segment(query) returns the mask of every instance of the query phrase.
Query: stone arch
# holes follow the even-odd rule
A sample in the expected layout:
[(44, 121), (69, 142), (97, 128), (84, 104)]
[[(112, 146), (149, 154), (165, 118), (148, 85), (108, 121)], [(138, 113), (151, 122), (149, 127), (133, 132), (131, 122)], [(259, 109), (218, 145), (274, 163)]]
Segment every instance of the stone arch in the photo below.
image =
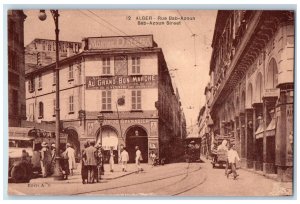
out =
[(102, 143), (102, 146), (104, 150), (109, 150), (112, 146), (114, 150), (117, 150), (118, 148), (118, 132), (116, 128), (112, 126), (108, 125), (104, 125), (103, 127), (102, 125), (101, 136), (100, 133), (100, 126), (96, 133), (96, 144), (98, 143)]
[(70, 127), (66, 127), (64, 130), (64, 132), (68, 135), (67, 139), (67, 143), (70, 143), (71, 145), (73, 149), (74, 147), (75, 153), (75, 157), (78, 158), (80, 157), (80, 144), (78, 132), (76, 128), (71, 126)]
[(271, 89), (276, 88), (276, 87), (278, 83), (278, 71), (277, 64), (274, 58), (272, 58), (269, 63), (268, 66), (267, 71), (267, 75), (266, 79), (267, 79), (266, 83), (266, 87), (267, 89)]
[(133, 125), (129, 127), (128, 127), (126, 131), (125, 132), (126, 140), (125, 138), (126, 146), (127, 150), (129, 154), (129, 160), (130, 162), (134, 162), (135, 160), (135, 155), (136, 149), (135, 151), (135, 146), (139, 146), (143, 158), (143, 162), (148, 162), (148, 133), (146, 128), (140, 125)]

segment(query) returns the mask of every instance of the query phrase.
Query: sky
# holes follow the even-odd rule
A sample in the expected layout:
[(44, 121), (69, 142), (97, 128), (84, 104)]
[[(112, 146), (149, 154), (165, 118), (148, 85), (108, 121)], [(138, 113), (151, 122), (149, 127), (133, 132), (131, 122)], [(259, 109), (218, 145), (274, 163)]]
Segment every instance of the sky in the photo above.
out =
[[(178, 88), (183, 108), (188, 126), (196, 124), (198, 114), (200, 109), (205, 103), (204, 89), (209, 81), (209, 66), (211, 54), (211, 45), (217, 11), (215, 10), (115, 10), (60, 10), (59, 25), (60, 33), (59, 40), (72, 41), (81, 41), (83, 37), (113, 36), (118, 35), (130, 35), (153, 34), (154, 40), (163, 51), (168, 68), (176, 71), (171, 71), (172, 79)], [(24, 26), (25, 45), (29, 44), (34, 38), (55, 39), (54, 24), (50, 11), (46, 11), (48, 18), (44, 21), (38, 20), (39, 10), (23, 10), (27, 16)], [(180, 25), (138, 25), (137, 17), (141, 17), (146, 16), (152, 17), (152, 21), (158, 21), (158, 17), (169, 19), (169, 16), (178, 17), (191, 17), (192, 20), (180, 21)]]

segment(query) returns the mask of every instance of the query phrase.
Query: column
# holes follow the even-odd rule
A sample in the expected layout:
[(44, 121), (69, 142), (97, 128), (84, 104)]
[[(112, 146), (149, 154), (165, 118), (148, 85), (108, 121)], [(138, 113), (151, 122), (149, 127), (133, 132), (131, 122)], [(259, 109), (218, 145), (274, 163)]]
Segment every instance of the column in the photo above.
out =
[(244, 113), (240, 113), (239, 120), (240, 137), (240, 151), (241, 161), (242, 167), (246, 167), (246, 156), (245, 152), (246, 153), (245, 149), (246, 145), (245, 134), (245, 127), (244, 123), (245, 125), (244, 119), (245, 121), (245, 115)]
[(254, 151), (253, 158), (253, 168), (258, 171), (263, 170), (262, 163), (263, 152), (262, 151), (262, 145), (256, 137), (256, 130), (258, 129), (259, 125), (257, 118), (261, 115), (262, 115), (263, 108), (263, 104), (261, 103), (257, 103), (253, 104), (253, 153)]
[(294, 146), (293, 141), (294, 134), (293, 129), (293, 106), (294, 108), (293, 95), (294, 95), (293, 84), (288, 84), (284, 85), (280, 85), (280, 98), (276, 108), (277, 125), (276, 130), (276, 160), (278, 180), (283, 181), (293, 181), (293, 162), (295, 154), (293, 150)]
[(273, 136), (269, 136), (269, 134), (267, 138), (267, 134), (266, 130), (272, 119), (269, 114), (270, 110), (274, 109), (277, 99), (277, 97), (264, 97), (263, 100), (263, 123), (264, 127), (263, 142), (263, 172), (272, 174), (275, 173), (275, 160), (274, 162), (275, 154), (275, 135)]
[(254, 156), (253, 143), (254, 138), (253, 129), (253, 109), (251, 108), (245, 110), (245, 140), (246, 144), (245, 145), (246, 163), (246, 167), (249, 168), (253, 168), (253, 160)]

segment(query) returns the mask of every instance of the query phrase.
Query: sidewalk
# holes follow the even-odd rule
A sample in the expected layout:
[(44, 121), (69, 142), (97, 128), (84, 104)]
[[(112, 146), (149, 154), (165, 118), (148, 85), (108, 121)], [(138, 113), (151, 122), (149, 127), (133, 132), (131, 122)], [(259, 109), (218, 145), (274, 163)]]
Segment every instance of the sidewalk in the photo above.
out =
[[(134, 173), (136, 173), (137, 169), (135, 165), (136, 164), (128, 164), (127, 167), (127, 172), (123, 172), (122, 169), (121, 164), (115, 164), (114, 167), (114, 172), (110, 172), (110, 168), (109, 164), (105, 164), (104, 167), (104, 171), (105, 169), (104, 175), (101, 175), (101, 180), (111, 180), (116, 179), (130, 175)], [(81, 167), (80, 163), (77, 163), (77, 167), (74, 171), (74, 175), (69, 175), (67, 180), (56, 180), (51, 176), (44, 178), (40, 177), (31, 179), (29, 183), (31, 184), (46, 183), (80, 183), (82, 182), (81, 175)], [(152, 165), (146, 164), (141, 164), (142, 169), (147, 172), (151, 166)]]
[[(293, 182), (282, 182), (277, 179), (277, 175), (275, 174), (267, 174), (261, 171), (257, 171), (253, 169), (250, 169), (241, 167), (241, 165), (237, 165), (239, 166), (238, 169), (244, 171), (245, 171), (259, 175), (260, 175), (268, 179), (270, 179), (278, 183), (278, 189), (283, 192), (289, 192), (287, 193), (292, 194), (293, 188)], [(210, 164), (211, 162), (212, 161), (205, 158), (206, 157), (201, 156), (201, 160), (205, 162), (206, 163)]]

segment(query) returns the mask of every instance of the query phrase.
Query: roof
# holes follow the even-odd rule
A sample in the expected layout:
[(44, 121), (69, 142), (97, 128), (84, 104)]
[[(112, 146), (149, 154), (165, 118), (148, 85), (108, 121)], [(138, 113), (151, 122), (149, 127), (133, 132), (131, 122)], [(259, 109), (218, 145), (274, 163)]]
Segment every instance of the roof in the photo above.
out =
[[(117, 49), (97, 50), (86, 50), (82, 52), (63, 59), (59, 61), (60, 66), (61, 65), (81, 58), (82, 57), (86, 56), (90, 56), (102, 54), (104, 55), (115, 54), (134, 53), (149, 53), (162, 52), (162, 48), (152, 47), (151, 48), (147, 48), (139, 49), (141, 48), (127, 49)], [(55, 61), (54, 63), (52, 63), (43, 67), (33, 70), (28, 71), (25, 75), (25, 77), (29, 77), (32, 74), (43, 72), (50, 70), (52, 70), (56, 65)], [(59, 67), (62, 68), (61, 66)]]

